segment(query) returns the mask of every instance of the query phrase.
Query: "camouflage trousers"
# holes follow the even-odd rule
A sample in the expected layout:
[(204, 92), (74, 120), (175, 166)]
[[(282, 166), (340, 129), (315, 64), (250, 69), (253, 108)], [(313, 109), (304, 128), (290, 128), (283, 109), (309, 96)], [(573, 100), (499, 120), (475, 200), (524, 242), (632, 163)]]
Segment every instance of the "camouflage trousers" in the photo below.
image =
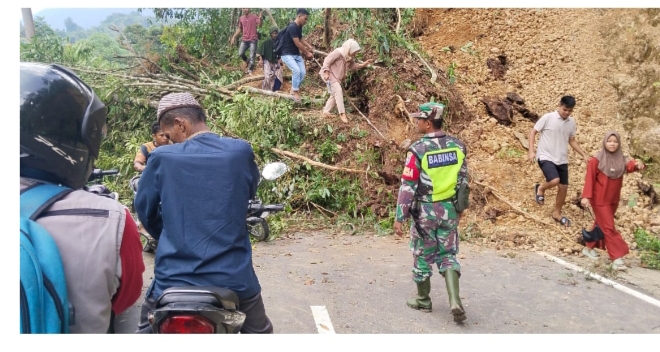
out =
[(441, 275), (448, 269), (452, 269), (460, 273), (460, 264), (456, 256), (459, 250), (458, 215), (452, 202), (437, 202), (435, 203), (422, 203), (419, 207), (419, 216), (413, 217), (409, 246), (414, 258), (412, 273), (415, 283), (421, 283), (432, 275), (432, 264), (436, 264)]

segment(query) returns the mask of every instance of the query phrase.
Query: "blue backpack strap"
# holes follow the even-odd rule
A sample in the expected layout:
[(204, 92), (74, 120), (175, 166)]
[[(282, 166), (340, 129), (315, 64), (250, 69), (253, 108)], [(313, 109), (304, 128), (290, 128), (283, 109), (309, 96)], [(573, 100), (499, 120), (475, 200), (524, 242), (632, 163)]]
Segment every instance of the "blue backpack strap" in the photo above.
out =
[(39, 183), (22, 190), (20, 197), (20, 216), (34, 221), (41, 213), (52, 205), (56, 201), (72, 191), (73, 189), (52, 184), (47, 184)]
[[(66, 288), (66, 282), (60, 254), (56, 244), (48, 231), (34, 221), (39, 215), (56, 201), (72, 191), (70, 188), (49, 184), (38, 183), (21, 191), (20, 203), (21, 209), (20, 215), (21, 249), (21, 332), (44, 333), (65, 333), (69, 331), (70, 310)], [(43, 301), (47, 296), (51, 297), (49, 301)]]

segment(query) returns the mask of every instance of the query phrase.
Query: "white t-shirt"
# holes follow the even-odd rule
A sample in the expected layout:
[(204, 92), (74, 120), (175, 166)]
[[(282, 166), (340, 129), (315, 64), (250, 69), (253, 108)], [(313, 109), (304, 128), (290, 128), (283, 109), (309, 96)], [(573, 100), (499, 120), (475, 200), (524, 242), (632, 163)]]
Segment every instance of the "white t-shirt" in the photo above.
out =
[(562, 119), (558, 112), (554, 111), (543, 115), (536, 123), (534, 128), (540, 135), (536, 156), (539, 161), (550, 161), (557, 165), (568, 164), (568, 144), (570, 137), (574, 137), (576, 132), (576, 124), (574, 119), (570, 115), (566, 120)]

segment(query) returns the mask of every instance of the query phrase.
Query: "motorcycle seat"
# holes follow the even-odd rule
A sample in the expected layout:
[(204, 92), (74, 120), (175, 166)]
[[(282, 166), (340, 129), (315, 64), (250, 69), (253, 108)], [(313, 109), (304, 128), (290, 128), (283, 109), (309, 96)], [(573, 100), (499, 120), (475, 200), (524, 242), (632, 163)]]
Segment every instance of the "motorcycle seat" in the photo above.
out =
[(207, 287), (187, 286), (185, 287), (173, 287), (165, 290), (158, 300), (156, 306), (161, 307), (171, 303), (203, 303), (230, 310), (237, 310), (239, 306), (239, 299), (236, 293), (232, 290), (226, 288), (216, 287)]

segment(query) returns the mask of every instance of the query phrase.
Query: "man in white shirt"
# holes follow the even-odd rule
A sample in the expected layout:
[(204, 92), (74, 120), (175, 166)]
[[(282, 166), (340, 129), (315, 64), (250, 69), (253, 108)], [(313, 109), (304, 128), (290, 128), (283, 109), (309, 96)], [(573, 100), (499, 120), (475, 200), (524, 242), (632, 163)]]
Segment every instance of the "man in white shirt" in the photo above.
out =
[[(528, 160), (533, 163), (536, 159), (546, 179), (545, 183), (535, 185), (535, 200), (540, 205), (544, 205), (545, 191), (554, 187), (558, 186), (555, 208), (552, 216), (554, 220), (567, 227), (571, 224), (570, 220), (561, 213), (568, 189), (568, 144), (586, 160), (588, 160), (588, 156), (579, 145), (575, 137), (576, 129), (575, 120), (570, 116), (576, 103), (574, 96), (563, 96), (560, 101), (558, 109), (542, 116), (531, 130), (529, 136), (529, 143)], [(535, 136), (540, 133), (538, 148), (534, 153)]]

